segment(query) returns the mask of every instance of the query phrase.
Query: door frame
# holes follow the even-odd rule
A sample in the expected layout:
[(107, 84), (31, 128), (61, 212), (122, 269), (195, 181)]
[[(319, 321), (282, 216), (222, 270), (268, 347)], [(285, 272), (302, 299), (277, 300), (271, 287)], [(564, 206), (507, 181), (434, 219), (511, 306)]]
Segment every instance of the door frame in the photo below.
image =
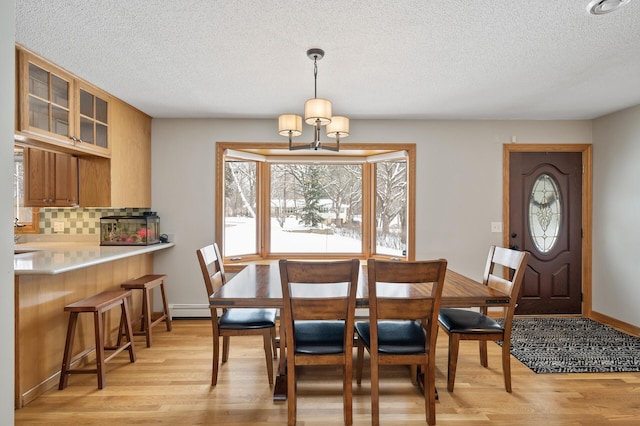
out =
[(582, 281), (581, 285), (582, 291), (582, 316), (591, 318), (592, 312), (592, 169), (593, 165), (592, 144), (503, 144), (503, 243), (505, 247), (509, 247), (510, 181), (510, 152), (582, 152), (582, 233)]

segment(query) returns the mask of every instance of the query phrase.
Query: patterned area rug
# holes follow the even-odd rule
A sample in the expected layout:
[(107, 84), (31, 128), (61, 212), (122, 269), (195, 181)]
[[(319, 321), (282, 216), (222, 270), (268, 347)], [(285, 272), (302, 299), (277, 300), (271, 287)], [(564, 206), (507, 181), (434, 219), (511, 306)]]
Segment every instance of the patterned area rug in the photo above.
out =
[(584, 318), (529, 318), (515, 317), (513, 321), (511, 354), (536, 373), (629, 372), (640, 372), (640, 338), (626, 334), (592, 320)]

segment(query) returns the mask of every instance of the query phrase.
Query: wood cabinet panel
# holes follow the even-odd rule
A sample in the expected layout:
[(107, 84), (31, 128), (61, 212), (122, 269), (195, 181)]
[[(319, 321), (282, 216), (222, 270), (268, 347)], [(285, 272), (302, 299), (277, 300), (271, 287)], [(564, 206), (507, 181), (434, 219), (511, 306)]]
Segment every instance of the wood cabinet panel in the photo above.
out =
[(151, 118), (147, 115), (125, 103), (117, 100), (112, 102), (112, 124), (111, 177), (111, 206), (124, 207), (151, 207)]
[(34, 207), (70, 207), (78, 205), (78, 160), (75, 156), (32, 148), (24, 148), (25, 189), (25, 206)]
[(79, 158), (79, 174), (80, 190), (79, 197), (81, 206), (94, 207), (128, 207), (151, 208), (151, 118), (138, 110), (119, 100), (112, 99), (112, 123), (110, 127), (112, 131), (111, 158), (109, 159), (94, 156)]

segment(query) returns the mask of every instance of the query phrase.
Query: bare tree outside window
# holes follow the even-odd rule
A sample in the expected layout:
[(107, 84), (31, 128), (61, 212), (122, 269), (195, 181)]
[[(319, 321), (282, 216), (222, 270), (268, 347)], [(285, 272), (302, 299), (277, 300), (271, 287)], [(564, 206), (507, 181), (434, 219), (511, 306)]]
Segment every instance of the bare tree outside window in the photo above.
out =
[(256, 163), (251, 161), (225, 161), (225, 203), (224, 207), (225, 225), (224, 252), (226, 256), (257, 253), (257, 213), (257, 188)]
[(406, 161), (388, 161), (376, 163), (376, 229), (377, 253), (404, 256), (406, 248), (407, 230), (407, 190)]
[(362, 165), (306, 164), (271, 164), (271, 252), (308, 253), (312, 252), (333, 253), (358, 253), (362, 251), (362, 238), (361, 221), (356, 219), (361, 218)]

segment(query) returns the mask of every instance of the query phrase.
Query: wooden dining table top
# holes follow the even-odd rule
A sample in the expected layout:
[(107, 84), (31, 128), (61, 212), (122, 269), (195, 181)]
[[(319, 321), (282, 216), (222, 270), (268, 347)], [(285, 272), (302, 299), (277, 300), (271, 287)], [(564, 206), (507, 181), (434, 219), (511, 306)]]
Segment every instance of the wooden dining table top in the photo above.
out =
[[(281, 308), (283, 303), (279, 267), (277, 261), (266, 264), (249, 264), (241, 270), (209, 298), (211, 307), (226, 308), (230, 307)], [(458, 307), (503, 306), (508, 304), (510, 300), (509, 296), (449, 269), (446, 273), (441, 302), (441, 307)], [(368, 289), (366, 264), (362, 266), (359, 274), (356, 305), (360, 308), (368, 308)], [(393, 292), (402, 292), (401, 296), (419, 295), (424, 290), (411, 284), (399, 289), (395, 284)], [(378, 292), (385, 292), (379, 288)]]

